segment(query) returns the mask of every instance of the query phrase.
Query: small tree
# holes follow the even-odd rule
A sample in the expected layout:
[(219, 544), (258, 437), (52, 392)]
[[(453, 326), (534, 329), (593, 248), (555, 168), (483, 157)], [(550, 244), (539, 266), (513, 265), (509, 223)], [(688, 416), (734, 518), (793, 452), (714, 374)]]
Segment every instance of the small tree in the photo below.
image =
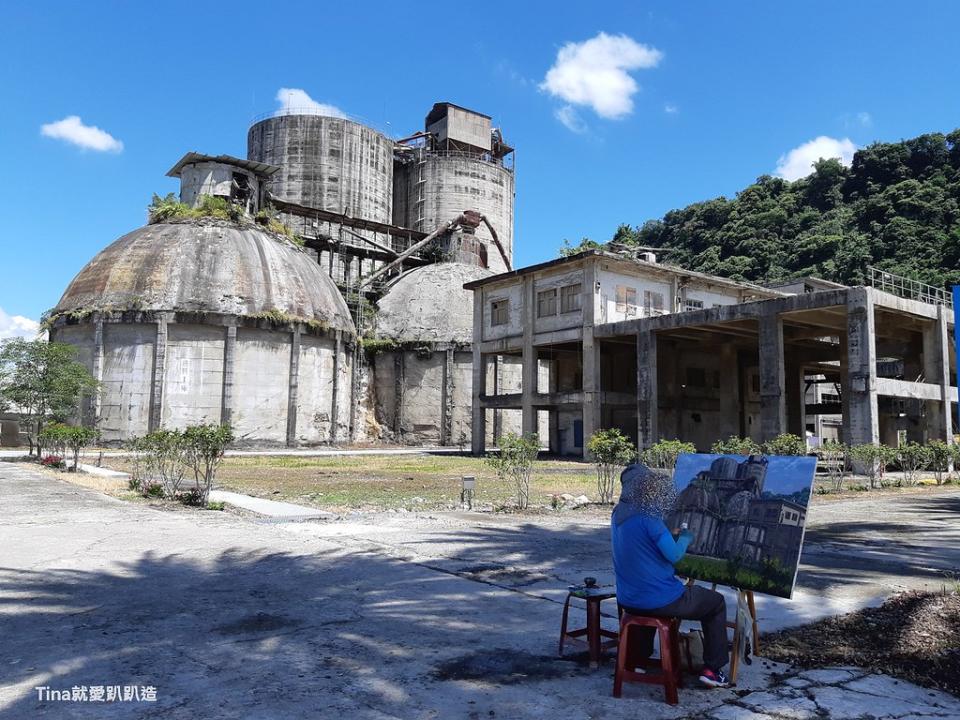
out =
[(691, 443), (684, 442), (676, 440), (663, 440), (650, 446), (640, 454), (641, 461), (649, 467), (668, 470), (672, 473), (674, 469), (679, 455), (685, 453), (696, 453), (696, 447)]
[(78, 472), (79, 456), (81, 450), (91, 444), (98, 436), (98, 432), (93, 428), (82, 426), (67, 426), (65, 434), (66, 445), (71, 450), (73, 457), (73, 471)]
[(36, 442), (38, 456), (42, 456), (42, 452), (45, 447), (51, 454), (61, 458), (65, 458), (67, 443), (69, 426), (62, 423), (50, 423), (43, 427), (37, 435)]
[(216, 471), (222, 462), (226, 447), (235, 439), (230, 425), (204, 424), (185, 428), (183, 435), (186, 447), (186, 456), (187, 462), (194, 472), (199, 503), (204, 506), (208, 504), (209, 493), (214, 481)]
[(831, 441), (823, 442), (817, 453), (818, 464), (825, 472), (830, 480), (833, 493), (842, 491), (847, 467), (847, 458), (848, 448), (843, 444)]
[(886, 465), (893, 461), (896, 451), (888, 446), (867, 444), (855, 445), (849, 448), (849, 458), (859, 464), (862, 472), (868, 476), (871, 488), (882, 487)]
[(140, 440), (140, 447), (144, 454), (145, 475), (140, 484), (140, 492), (149, 493), (154, 485), (158, 484), (162, 487), (165, 497), (174, 498), (178, 495), (187, 468), (187, 448), (182, 431), (161, 429), (148, 434)]
[(0, 395), (27, 419), (28, 436), (31, 455), (44, 425), (51, 420), (63, 421), (76, 414), (82, 397), (94, 391), (98, 384), (84, 366), (75, 360), (75, 348), (65, 343), (49, 343), (44, 340), (27, 341), (21, 338), (5, 340), (0, 348)]
[(926, 468), (930, 461), (930, 453), (928, 448), (915, 442), (907, 442), (896, 449), (896, 461), (902, 471), (904, 483), (909, 486), (916, 485), (918, 478), (918, 472)]
[(942, 485), (949, 472), (950, 462), (954, 459), (955, 447), (941, 440), (932, 440), (927, 445), (927, 449), (930, 468), (934, 474), (937, 486)]
[(711, 448), (711, 452), (715, 454), (750, 455), (756, 455), (762, 452), (762, 447), (751, 438), (742, 438), (738, 436), (730, 436), (729, 438), (715, 442)]
[(599, 502), (604, 503), (612, 503), (616, 481), (622, 469), (637, 457), (636, 449), (626, 436), (616, 428), (596, 431), (588, 440), (587, 449), (594, 459), (597, 471), (597, 482)]
[(763, 448), (765, 454), (781, 456), (801, 456), (807, 454), (807, 448), (806, 441), (799, 436), (788, 433), (784, 433), (779, 435), (774, 439), (764, 443)]
[(493, 469), (501, 480), (510, 481), (516, 490), (517, 504), (520, 509), (526, 509), (529, 504), (531, 471), (539, 453), (539, 439), (534, 433), (523, 437), (508, 432), (499, 439), (499, 453), (486, 458), (487, 465)]

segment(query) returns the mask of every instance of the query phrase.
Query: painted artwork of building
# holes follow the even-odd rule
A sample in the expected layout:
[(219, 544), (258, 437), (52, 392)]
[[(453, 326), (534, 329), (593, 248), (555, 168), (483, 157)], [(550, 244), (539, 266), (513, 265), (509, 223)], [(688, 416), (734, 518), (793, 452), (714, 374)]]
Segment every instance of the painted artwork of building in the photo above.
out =
[(789, 597), (799, 562), (807, 509), (816, 462), (813, 457), (749, 456), (686, 454), (679, 459), (675, 473), (678, 497), (666, 521), (672, 529), (685, 523), (694, 538), (687, 550), (689, 559), (677, 569), (683, 574), (713, 582)]

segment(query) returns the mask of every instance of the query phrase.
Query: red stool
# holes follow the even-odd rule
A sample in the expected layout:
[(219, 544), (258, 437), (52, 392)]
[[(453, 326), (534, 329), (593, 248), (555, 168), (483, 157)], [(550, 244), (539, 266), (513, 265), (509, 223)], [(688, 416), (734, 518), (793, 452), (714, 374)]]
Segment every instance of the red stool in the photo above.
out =
[[(577, 588), (569, 592), (563, 607), (560, 637), (558, 647), (558, 655), (563, 655), (565, 641), (573, 641), (587, 644), (589, 649), (590, 666), (597, 669), (603, 651), (617, 646), (618, 633), (601, 628), (601, 601), (616, 598), (615, 593), (599, 587), (591, 588)], [(572, 597), (584, 600), (586, 605), (587, 625), (583, 629), (568, 630), (568, 613)]]
[[(680, 619), (674, 618), (667, 618), (640, 616), (623, 613), (621, 617), (617, 661), (614, 679), (613, 697), (621, 697), (622, 685), (623, 681), (661, 685), (664, 687), (666, 702), (672, 705), (678, 704), (678, 687), (682, 686), (679, 634)], [(646, 627), (655, 629), (659, 637), (660, 660), (632, 658), (630, 652), (630, 630), (634, 627)], [(654, 673), (636, 672), (637, 664), (659, 671)]]

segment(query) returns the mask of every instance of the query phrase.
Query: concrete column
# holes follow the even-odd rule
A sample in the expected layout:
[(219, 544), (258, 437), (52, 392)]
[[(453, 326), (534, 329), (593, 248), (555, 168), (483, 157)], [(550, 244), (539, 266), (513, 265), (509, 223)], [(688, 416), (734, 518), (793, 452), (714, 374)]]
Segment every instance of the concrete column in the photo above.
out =
[(943, 305), (937, 305), (938, 317), (923, 330), (923, 342), (924, 373), (926, 382), (939, 385), (941, 389), (942, 401), (927, 401), (926, 406), (927, 439), (939, 439), (949, 443), (953, 442), (951, 399), (950, 357), (949, 353), (948, 312)]
[(236, 353), (237, 333), (237, 326), (232, 325), (225, 327), (223, 383), (221, 415), (221, 424), (232, 424), (234, 407), (234, 370)]
[(805, 414), (804, 399), (804, 373), (802, 367), (789, 357), (785, 357), (785, 401), (786, 423), (787, 432), (800, 436), (805, 438), (805, 431), (804, 418)]
[(848, 443), (853, 444), (877, 443), (879, 439), (878, 406), (876, 388), (875, 322), (872, 292), (870, 288), (852, 288), (847, 295), (847, 319), (848, 407), (849, 422), (845, 417), (845, 427), (849, 428)]
[(405, 354), (402, 349), (396, 352), (394, 356), (394, 411), (393, 426), (394, 440), (398, 443), (402, 441), (402, 425), (404, 394)]
[(453, 445), (453, 431), (452, 424), (454, 393), (454, 348), (448, 348), (445, 352), (445, 358), (443, 374), (442, 404), (441, 411), (442, 415), (441, 434), (441, 445)]
[(331, 409), (330, 416), (330, 444), (336, 444), (339, 438), (339, 410), (340, 382), (342, 363), (342, 331), (336, 329), (332, 371)]
[(596, 286), (596, 262), (588, 262), (584, 268), (583, 275), (582, 311), (584, 320), (582, 331), (582, 364), (583, 424), (584, 457), (588, 456), (586, 445), (592, 435), (599, 429), (602, 422), (602, 410), (601, 365), (599, 355), (599, 345), (594, 336), (593, 331), (596, 318), (597, 291)]
[(296, 446), (298, 398), (300, 349), (301, 343), (301, 333), (298, 325), (291, 333), (291, 345), (289, 371), (286, 441), (288, 447)]
[(740, 435), (741, 415), (741, 394), (737, 347), (732, 343), (727, 342), (722, 344), (720, 348), (719, 368), (720, 376), (720, 404), (721, 424), (715, 430), (716, 439), (724, 439), (732, 435)]
[(152, 381), (151, 409), (147, 431), (152, 432), (161, 428), (162, 418), (163, 388), (165, 380), (165, 361), (167, 342), (167, 327), (168, 319), (167, 314), (161, 313), (157, 321), (157, 328), (154, 349), (154, 357)]
[(658, 442), (658, 382), (657, 359), (657, 335), (649, 330), (641, 330), (637, 336), (637, 412), (638, 422), (637, 445), (638, 450), (643, 450)]
[[(493, 395), (500, 395), (503, 386), (502, 366), (503, 368), (502, 357), (499, 355), (494, 355), (493, 360)], [(503, 411), (499, 409), (492, 410), (493, 418), (493, 437), (496, 442), (502, 434)]]
[(536, 409), (533, 404), (534, 396), (538, 388), (538, 366), (537, 351), (533, 344), (536, 299), (532, 275), (528, 275), (523, 277), (523, 285), (522, 318), (523, 324), (521, 404), (522, 420), (522, 432), (524, 436), (537, 433), (537, 422)]
[(98, 314), (94, 324), (94, 352), (92, 374), (99, 385), (90, 399), (88, 420), (93, 424), (99, 422), (102, 405), (102, 397), (101, 384), (103, 380), (104, 348), (104, 325), (102, 317)]
[(471, 424), (471, 452), (475, 455), (481, 455), (485, 452), (486, 430), (486, 414), (484, 409), (481, 405), (481, 397), (486, 394), (486, 384), (487, 370), (485, 357), (481, 351), (481, 345), (483, 334), (483, 289), (475, 289), (473, 297), (473, 335), (472, 358), (472, 384), (471, 391), (472, 401)]
[(782, 321), (776, 313), (760, 316), (759, 325), (759, 364), (761, 407), (761, 436), (764, 441), (770, 440), (786, 431), (786, 404), (784, 358), (783, 329)]

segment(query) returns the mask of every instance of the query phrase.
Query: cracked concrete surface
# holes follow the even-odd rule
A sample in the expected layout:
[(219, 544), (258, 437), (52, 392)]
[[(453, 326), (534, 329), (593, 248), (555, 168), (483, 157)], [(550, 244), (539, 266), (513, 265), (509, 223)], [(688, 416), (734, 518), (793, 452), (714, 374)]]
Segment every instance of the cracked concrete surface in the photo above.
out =
[[(603, 519), (573, 513), (531, 519), (474, 515), (358, 516), (336, 521), (270, 524), (217, 512), (161, 511), (128, 504), (15, 465), (0, 463), (0, 718), (960, 718), (960, 700), (858, 669), (800, 671), (759, 659), (744, 669), (737, 689), (712, 691), (687, 686), (676, 708), (662, 703), (662, 694), (650, 686), (625, 686), (623, 700), (611, 698), (612, 663), (591, 672), (576, 656), (559, 659), (555, 655), (561, 601), (566, 585), (589, 573), (609, 581), (609, 548)], [(820, 613), (892, 591), (895, 577), (905, 587), (937, 582), (940, 565), (957, 567), (960, 544), (951, 516), (959, 495), (925, 496), (913, 507), (816, 507), (800, 587), (820, 600)], [(152, 685), (157, 687), (157, 703), (38, 703), (35, 686)], [(799, 598), (793, 615), (768, 603), (766, 629), (816, 612), (817, 603)], [(944, 550), (932, 557), (923, 547), (926, 527)], [(863, 527), (880, 516), (895, 529), (885, 536), (879, 527)]]

